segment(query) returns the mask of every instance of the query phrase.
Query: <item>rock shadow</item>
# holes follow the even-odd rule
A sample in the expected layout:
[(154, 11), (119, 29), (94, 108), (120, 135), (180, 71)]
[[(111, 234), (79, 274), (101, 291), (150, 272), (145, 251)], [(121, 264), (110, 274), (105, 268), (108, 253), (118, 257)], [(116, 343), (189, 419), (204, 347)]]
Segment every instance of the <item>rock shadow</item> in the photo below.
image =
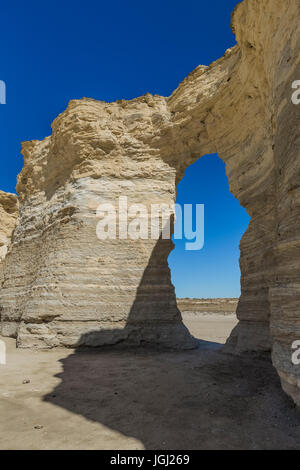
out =
[[(157, 352), (144, 349), (104, 349), (84, 351), (78, 350), (61, 360), (63, 371), (56, 376), (62, 381), (44, 400), (94, 422), (100, 423), (124, 436), (137, 439), (147, 449), (295, 449), (300, 443), (299, 418), (289, 398), (282, 392), (277, 374), (267, 359), (250, 359), (225, 355), (208, 347), (189, 351)], [(98, 448), (103, 448), (100, 440)]]
[(141, 278), (134, 300), (127, 317), (125, 327), (123, 322), (119, 328), (116, 321), (116, 328), (105, 328), (104, 324), (100, 330), (89, 331), (81, 336), (78, 347), (99, 347), (117, 345), (125, 347), (138, 346), (149, 347), (157, 349), (191, 349), (200, 346), (199, 340), (193, 337), (183, 323), (181, 313), (177, 306), (175, 291), (171, 281), (170, 269), (168, 263), (168, 257), (174, 243), (169, 239), (164, 240), (160, 237), (152, 251), (147, 265)]
[[(298, 417), (289, 400), (281, 389), (278, 377), (269, 360), (264, 357), (256, 359), (223, 354), (219, 351), (221, 344), (193, 339), (182, 322), (176, 303), (175, 294), (169, 289), (165, 302), (157, 304), (157, 323), (153, 326), (155, 315), (151, 312), (151, 323), (147, 323), (148, 310), (145, 306), (145, 292), (155, 277), (154, 273), (162, 279), (170, 274), (167, 262), (168, 249), (159, 249), (160, 240), (154, 249), (142, 279), (125, 328), (119, 330), (93, 331), (83, 335), (80, 344), (92, 346), (103, 346), (96, 348), (78, 348), (67, 357), (61, 359), (63, 371), (56, 376), (62, 381), (44, 400), (94, 422), (100, 423), (110, 429), (141, 442), (146, 449), (228, 449), (295, 448), (300, 440), (300, 429), (296, 427)], [(176, 322), (163, 322), (162, 308), (171, 308)], [(166, 346), (177, 350), (159, 350)], [(103, 445), (99, 441), (99, 450)]]

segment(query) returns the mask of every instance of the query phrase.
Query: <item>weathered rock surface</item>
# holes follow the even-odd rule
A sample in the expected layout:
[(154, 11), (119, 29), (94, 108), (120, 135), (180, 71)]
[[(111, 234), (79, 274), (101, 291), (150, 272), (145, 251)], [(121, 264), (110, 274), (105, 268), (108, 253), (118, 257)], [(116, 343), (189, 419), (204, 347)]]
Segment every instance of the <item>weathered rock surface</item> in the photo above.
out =
[(32, 142), (23, 144), (24, 168), (18, 178), (18, 189), (22, 211), (15, 230), (13, 250), (6, 259), (6, 277), (2, 290), (2, 334), (16, 336), (20, 347), (44, 347), (84, 345), (95, 346), (125, 342), (132, 344), (151, 343), (175, 347), (192, 347), (194, 342), (182, 323), (170, 277), (167, 261), (172, 245), (171, 240), (99, 240), (96, 235), (97, 218), (96, 209), (101, 202), (117, 204), (119, 195), (127, 196), (128, 204), (137, 203), (151, 204), (164, 202), (170, 204), (174, 201), (176, 188), (174, 183), (176, 171), (161, 159), (158, 151), (151, 142), (154, 136), (154, 122), (171, 114), (167, 111), (165, 98), (147, 96), (130, 102), (109, 104), (88, 100), (71, 102), (66, 112), (57, 118), (53, 125), (53, 135), (42, 142)]
[(183, 176), (186, 167), (203, 155), (217, 152), (225, 163), (231, 190), (252, 217), (241, 243), (242, 292), (237, 311), (239, 321), (226, 346), (233, 352), (273, 350), (273, 362), (279, 373), (285, 390), (300, 404), (300, 370), (291, 363), (291, 342), (300, 338), (300, 287), (299, 278), (300, 256), (300, 188), (299, 127), (300, 107), (291, 102), (292, 82), (300, 79), (300, 3), (295, 0), (245, 0), (234, 10), (232, 22), (238, 45), (227, 51), (224, 57), (209, 66), (200, 66), (185, 79), (169, 98), (147, 95), (134, 100), (108, 103), (86, 99), (71, 101), (66, 111), (53, 122), (53, 134), (42, 141), (27, 142), (23, 145), (24, 167), (18, 178), (18, 189), (21, 208), (11, 248), (4, 262), (5, 274), (1, 294), (2, 334), (17, 336), (18, 345), (24, 347), (43, 347), (110, 344), (122, 342), (165, 344), (174, 347), (192, 347), (194, 342), (181, 322), (167, 262), (172, 243), (165, 240), (98, 240), (96, 236), (96, 208), (100, 202), (116, 203), (118, 196), (127, 196), (129, 204), (173, 203), (176, 196), (176, 184)]
[(18, 200), (16, 195), (0, 191), (0, 282), (2, 281), (3, 273), (3, 267), (2, 262), (6, 256), (10, 245), (12, 233), (14, 229), (16, 222), (18, 214)]

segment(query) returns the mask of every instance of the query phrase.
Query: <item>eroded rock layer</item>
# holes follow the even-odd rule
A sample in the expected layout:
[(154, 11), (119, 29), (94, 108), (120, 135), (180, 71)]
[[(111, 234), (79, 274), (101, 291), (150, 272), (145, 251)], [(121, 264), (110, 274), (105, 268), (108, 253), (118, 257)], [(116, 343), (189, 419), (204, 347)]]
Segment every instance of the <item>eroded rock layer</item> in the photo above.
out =
[(11, 242), (11, 238), (16, 222), (18, 214), (18, 201), (17, 196), (13, 194), (0, 191), (0, 283), (2, 282), (3, 276), (3, 265), (2, 263), (6, 256)]
[(186, 167), (203, 155), (217, 152), (226, 164), (230, 189), (252, 218), (241, 242), (241, 277), (242, 293), (237, 310), (239, 321), (226, 346), (231, 351), (272, 351), (274, 364), (280, 375), (284, 388), (300, 403), (300, 370), (291, 361), (291, 343), (300, 337), (299, 236), (300, 188), (299, 127), (300, 107), (292, 103), (292, 83), (300, 78), (300, 5), (298, 0), (244, 0), (233, 12), (232, 26), (239, 44), (226, 52), (224, 57), (209, 66), (200, 66), (185, 79), (169, 98), (147, 95), (134, 100), (108, 103), (86, 99), (71, 101), (66, 111), (53, 122), (53, 134), (42, 141), (27, 142), (23, 145), (24, 167), (17, 180), (21, 209), (10, 250), (4, 261), (5, 274), (1, 292), (2, 334), (17, 336), (19, 347), (40, 347), (116, 344), (120, 342), (161, 344), (173, 347), (192, 347), (194, 342), (182, 324), (172, 285), (167, 260), (173, 244), (167, 240), (99, 240), (96, 235), (98, 204), (117, 203), (119, 196), (127, 196), (128, 204), (142, 203), (148, 207), (156, 203), (172, 204), (176, 197), (176, 183), (183, 177)]
[(164, 98), (148, 96), (131, 102), (108, 104), (91, 100), (74, 101), (54, 123), (52, 136), (41, 142), (30, 142), (23, 145), (24, 168), (17, 181), (22, 211), (15, 230), (13, 250), (6, 259), (6, 277), (2, 291), (2, 334), (16, 335), (20, 347), (44, 347), (84, 345), (96, 346), (122, 342), (163, 344), (174, 347), (192, 347), (193, 340), (182, 323), (171, 282), (167, 258), (172, 247), (171, 240), (98, 240), (96, 233), (97, 221), (96, 210), (100, 203), (111, 203), (118, 206), (118, 196), (126, 196), (128, 205), (142, 203), (148, 206), (155, 203), (173, 203), (175, 196), (175, 169), (163, 161), (152, 143), (156, 119), (169, 115)]

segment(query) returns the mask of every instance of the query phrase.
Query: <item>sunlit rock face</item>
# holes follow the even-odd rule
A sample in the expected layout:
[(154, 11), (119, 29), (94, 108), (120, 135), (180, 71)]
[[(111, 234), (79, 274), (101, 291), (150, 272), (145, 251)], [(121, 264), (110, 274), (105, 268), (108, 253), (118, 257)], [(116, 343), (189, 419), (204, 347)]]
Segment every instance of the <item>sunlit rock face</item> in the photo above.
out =
[(194, 347), (195, 342), (182, 323), (170, 277), (167, 259), (172, 247), (172, 240), (134, 240), (130, 239), (102, 240), (97, 237), (96, 229), (99, 221), (96, 210), (102, 203), (118, 205), (119, 196), (127, 197), (128, 206), (142, 203), (147, 207), (156, 203), (172, 204), (175, 198), (176, 169), (163, 161), (155, 144), (155, 135), (162, 120), (168, 121), (170, 117), (165, 98), (149, 96), (134, 101), (111, 104), (90, 100), (72, 101), (68, 108), (53, 124), (53, 135), (42, 142), (30, 142), (23, 145), (24, 167), (18, 179), (17, 189), (20, 196), (21, 212), (15, 231), (13, 248), (7, 259), (6, 277), (2, 289), (2, 334), (16, 336), (20, 347), (97, 346), (120, 343), (133, 344), (152, 344), (180, 348)]
[(3, 276), (3, 262), (6, 256), (10, 246), (11, 241), (11, 237), (15, 226), (18, 214), (18, 201), (17, 196), (13, 194), (0, 191), (0, 282), (2, 282)]
[(1, 299), (2, 335), (16, 335), (20, 347), (45, 347), (86, 345), (95, 346), (118, 343), (163, 345), (169, 347), (192, 347), (196, 344), (183, 325), (177, 306), (167, 261), (173, 243), (167, 240), (132, 239), (98, 240), (96, 233), (98, 204), (117, 203), (119, 196), (127, 196), (128, 203), (142, 203), (147, 207), (156, 203), (173, 204), (176, 198), (176, 185), (189, 165), (203, 155), (217, 152), (225, 163), (231, 191), (251, 216), (250, 224), (241, 241), (241, 281), (242, 293), (237, 310), (239, 322), (225, 346), (231, 352), (272, 351), (273, 362), (279, 373), (284, 389), (299, 403), (300, 370), (291, 361), (291, 343), (300, 338), (300, 249), (299, 238), (300, 188), (299, 128), (300, 106), (292, 103), (293, 82), (300, 79), (300, 48), (299, 3), (294, 0), (244, 0), (233, 12), (232, 25), (238, 44), (209, 66), (200, 66), (185, 79), (169, 98), (147, 95), (134, 100), (108, 103), (86, 99), (71, 101), (67, 109), (54, 122), (52, 135), (41, 141), (23, 143), (24, 167), (18, 178), (20, 209), (11, 247), (5, 259), (5, 277), (2, 284)]

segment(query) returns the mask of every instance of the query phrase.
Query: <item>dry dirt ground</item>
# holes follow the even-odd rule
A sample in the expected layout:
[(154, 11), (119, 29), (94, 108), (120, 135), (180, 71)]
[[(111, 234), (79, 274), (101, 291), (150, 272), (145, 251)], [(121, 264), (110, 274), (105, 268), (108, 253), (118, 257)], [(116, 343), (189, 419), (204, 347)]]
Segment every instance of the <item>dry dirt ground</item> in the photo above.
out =
[(300, 449), (300, 413), (286, 395), (281, 391), (278, 378), (268, 359), (256, 357), (236, 357), (224, 354), (220, 350), (236, 321), (234, 316), (187, 314), (183, 318), (193, 335), (203, 340), (197, 350), (182, 352), (162, 352), (146, 350), (105, 350), (82, 352), (71, 350), (32, 351), (26, 350), (15, 350), (15, 340), (4, 338), (7, 348), (7, 365), (0, 365), (0, 449)]

